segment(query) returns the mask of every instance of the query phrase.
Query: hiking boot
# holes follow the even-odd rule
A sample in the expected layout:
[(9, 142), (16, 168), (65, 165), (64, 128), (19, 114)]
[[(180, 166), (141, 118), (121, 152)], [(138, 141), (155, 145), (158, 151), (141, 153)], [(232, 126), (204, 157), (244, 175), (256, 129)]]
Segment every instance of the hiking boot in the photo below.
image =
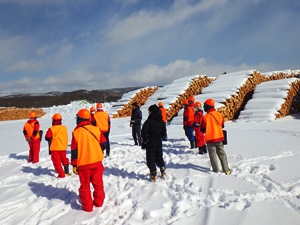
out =
[(152, 182), (156, 182), (157, 177), (155, 176), (151, 176), (151, 180)]
[(231, 173), (232, 172), (228, 171), (224, 173), (227, 175), (230, 175)]
[(203, 155), (204, 154), (203, 151), (203, 147), (202, 147), (197, 148), (199, 149), (199, 154)]
[(64, 172), (66, 176), (70, 176), (71, 175), (69, 171), (69, 165), (65, 165), (63, 166), (64, 168)]
[(152, 171), (154, 172), (150, 172), (150, 178), (152, 182), (155, 182), (157, 177), (156, 176), (156, 171)]

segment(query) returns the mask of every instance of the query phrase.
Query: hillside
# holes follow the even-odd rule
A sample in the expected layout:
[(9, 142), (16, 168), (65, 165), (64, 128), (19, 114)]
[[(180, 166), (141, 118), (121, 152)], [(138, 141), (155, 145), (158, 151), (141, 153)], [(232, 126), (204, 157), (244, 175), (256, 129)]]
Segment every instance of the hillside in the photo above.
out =
[(114, 102), (121, 98), (123, 94), (128, 92), (140, 88), (138, 87), (129, 87), (125, 88), (119, 88), (100, 90), (90, 90), (92, 91), (84, 90), (79, 90), (68, 92), (51, 92), (43, 94), (26, 94), (12, 95), (0, 97), (0, 107), (7, 107), (28, 108), (37, 108), (50, 107), (56, 105), (64, 105), (68, 104), (72, 101), (85, 99), (91, 102)]

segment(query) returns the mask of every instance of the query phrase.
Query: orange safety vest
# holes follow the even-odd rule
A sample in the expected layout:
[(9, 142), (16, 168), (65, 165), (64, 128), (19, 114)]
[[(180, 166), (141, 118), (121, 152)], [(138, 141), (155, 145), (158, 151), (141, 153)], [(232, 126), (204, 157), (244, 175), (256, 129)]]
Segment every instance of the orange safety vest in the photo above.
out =
[(162, 118), (163, 121), (166, 122), (167, 122), (167, 113), (165, 108), (164, 107), (160, 107)]
[(222, 130), (222, 124), (224, 123), (224, 119), (222, 114), (216, 111), (212, 111), (208, 113), (203, 117), (203, 118), (206, 125), (205, 138), (206, 141), (211, 141), (216, 140), (220, 141), (224, 140), (224, 138)]
[(67, 127), (63, 125), (57, 125), (50, 127), (50, 128), (52, 132), (52, 137), (50, 146), (50, 150), (64, 151), (67, 149), (68, 145), (68, 134)]
[(72, 133), (76, 143), (77, 143), (77, 165), (78, 167), (91, 164), (102, 161), (104, 157), (103, 152), (101, 148), (100, 143), (101, 132), (99, 128), (91, 125), (84, 125), (86, 126), (76, 128)]
[(96, 121), (96, 126), (100, 128), (100, 130), (105, 132), (109, 130), (110, 126), (109, 125), (109, 120), (110, 120), (109, 116), (106, 112), (102, 111), (98, 111), (94, 113), (94, 118)]
[[(30, 124), (30, 120), (26, 122), (23, 129), (26, 130), (28, 137), (30, 137), (31, 138), (34, 131), (34, 126), (35, 122), (37, 122), (35, 119), (33, 123), (32, 121)], [(40, 139), (40, 135), (38, 130), (36, 137), (35, 135), (34, 140), (39, 139)], [(39, 126), (40, 128), (40, 125)]]

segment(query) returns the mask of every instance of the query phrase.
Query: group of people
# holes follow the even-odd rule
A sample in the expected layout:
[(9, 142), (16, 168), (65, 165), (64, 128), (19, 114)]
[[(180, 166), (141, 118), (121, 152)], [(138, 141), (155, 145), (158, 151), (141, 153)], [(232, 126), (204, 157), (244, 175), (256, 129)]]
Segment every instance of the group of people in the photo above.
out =
[[(198, 147), (199, 154), (206, 154), (208, 150), (208, 152), (213, 172), (219, 172), (217, 156), (221, 162), (222, 170), (225, 174), (230, 175), (230, 170), (228, 164), (227, 156), (223, 146), (224, 136), (223, 132), (224, 124), (224, 118), (222, 114), (215, 110), (215, 103), (213, 99), (208, 99), (204, 102), (203, 109), (200, 102), (195, 102), (194, 96), (190, 96), (187, 100), (182, 103), (184, 108), (183, 117), (183, 128), (187, 137), (190, 142), (190, 148), (192, 149)], [(207, 113), (204, 116), (203, 112), (203, 110)]]
[[(104, 168), (102, 162), (104, 158), (104, 150), (106, 150), (106, 154), (108, 157), (110, 153), (109, 142), (110, 118), (108, 115), (102, 108), (102, 103), (97, 103), (95, 112), (91, 112), (94, 110), (80, 109), (76, 115), (76, 123), (77, 125), (72, 132), (71, 147), (71, 163), (65, 154), (68, 146), (68, 132), (67, 127), (62, 124), (62, 117), (58, 112), (52, 116), (52, 126), (46, 131), (45, 139), (49, 145), (49, 153), (55, 169), (58, 174), (57, 178), (63, 178), (70, 175), (69, 168), (70, 163), (73, 167), (73, 172), (79, 176), (80, 183), (79, 196), (82, 203), (82, 208), (84, 211), (91, 212), (94, 206), (97, 207), (102, 207), (105, 197), (103, 181), (103, 176)], [(40, 125), (35, 112), (30, 112), (29, 119), (24, 125), (23, 132), (25, 138), (29, 145), (29, 153), (28, 162), (33, 163), (39, 162), (39, 157), (41, 137)], [(91, 182), (94, 188), (93, 199), (91, 195), (90, 184)]]
[[(66, 156), (66, 150), (68, 146), (68, 134), (67, 127), (62, 124), (62, 116), (57, 113), (52, 116), (52, 125), (46, 132), (45, 139), (49, 144), (49, 153), (55, 169), (58, 174), (58, 179), (70, 175), (69, 168), (70, 163), (73, 167), (73, 173), (78, 174), (80, 182), (79, 195), (82, 205), (84, 211), (91, 212), (94, 206), (101, 207), (105, 198), (103, 179), (104, 168), (102, 162), (104, 158), (104, 150), (106, 150), (106, 156), (110, 156), (109, 132), (110, 134), (110, 117), (103, 109), (101, 103), (97, 103), (96, 107), (91, 107), (90, 110), (84, 109), (79, 110), (76, 116), (76, 126), (72, 132), (71, 147), (71, 161)], [(224, 126), (224, 119), (221, 113), (217, 112), (215, 108), (215, 103), (213, 99), (207, 99), (204, 103), (204, 107), (191, 96), (187, 100), (182, 103), (184, 108), (183, 119), (183, 127), (186, 135), (190, 142), (190, 147), (194, 148), (198, 147), (200, 155), (208, 152), (213, 171), (219, 173), (217, 157), (220, 159), (223, 171), (229, 176), (230, 172), (228, 165), (227, 158), (222, 141), (224, 140), (222, 129)], [(166, 167), (163, 159), (162, 142), (167, 140), (167, 131), (166, 127), (167, 119), (167, 113), (161, 101), (158, 105), (154, 104), (148, 108), (148, 116), (142, 126), (142, 113), (137, 103), (132, 103), (132, 113), (130, 123), (132, 130), (134, 145), (140, 145), (142, 149), (146, 149), (146, 162), (150, 172), (150, 176), (153, 183), (157, 178), (157, 166), (160, 171), (161, 178), (166, 178)], [(42, 134), (36, 112), (30, 112), (29, 119), (24, 125), (23, 132), (25, 138), (29, 145), (29, 151), (28, 162), (36, 163), (39, 162), (40, 143)], [(90, 182), (94, 186), (93, 199), (91, 195)], [(204, 116), (203, 112), (203, 108), (206, 113)]]

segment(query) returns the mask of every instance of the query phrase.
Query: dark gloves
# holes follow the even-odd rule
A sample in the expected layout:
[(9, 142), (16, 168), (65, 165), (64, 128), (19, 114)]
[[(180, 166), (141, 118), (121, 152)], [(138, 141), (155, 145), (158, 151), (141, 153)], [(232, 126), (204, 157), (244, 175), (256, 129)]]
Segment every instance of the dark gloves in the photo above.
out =
[(150, 141), (148, 140), (144, 142), (144, 140), (141, 145), (141, 149), (146, 149), (147, 143)]

